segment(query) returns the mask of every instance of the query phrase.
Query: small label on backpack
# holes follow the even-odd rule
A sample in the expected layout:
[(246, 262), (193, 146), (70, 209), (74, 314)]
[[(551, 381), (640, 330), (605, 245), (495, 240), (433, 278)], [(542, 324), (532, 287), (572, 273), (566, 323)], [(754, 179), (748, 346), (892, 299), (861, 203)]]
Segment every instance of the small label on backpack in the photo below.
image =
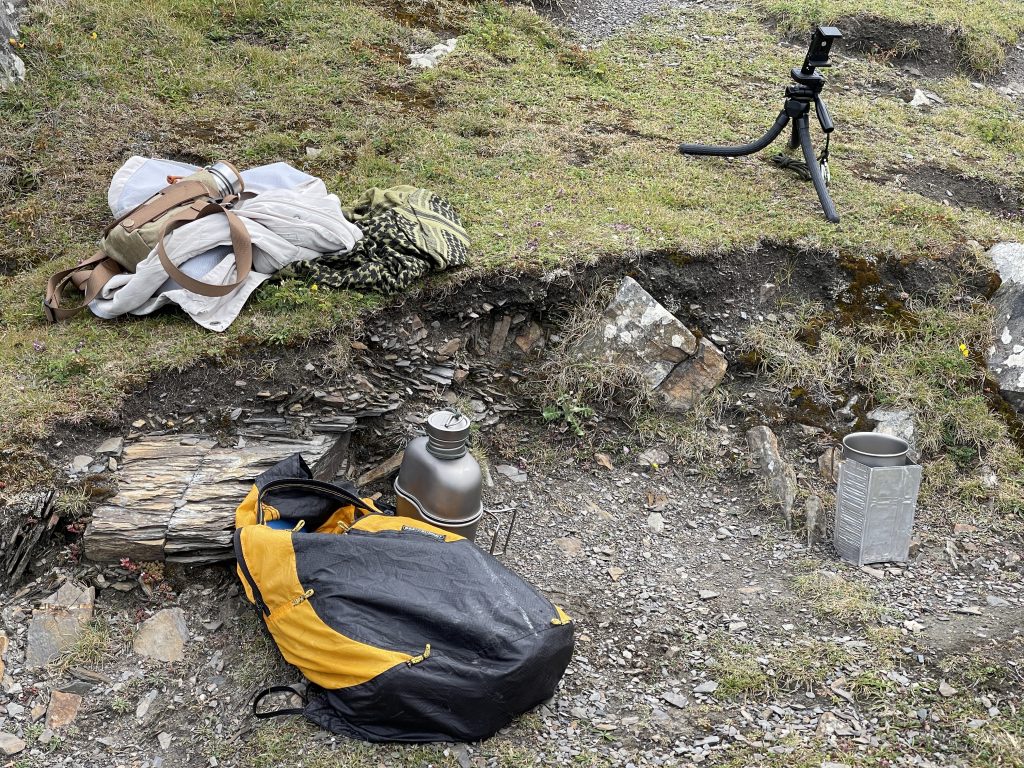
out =
[(412, 526), (403, 526), (400, 530), (413, 532), (425, 535), (443, 542), (446, 540), (443, 535), (434, 533)]

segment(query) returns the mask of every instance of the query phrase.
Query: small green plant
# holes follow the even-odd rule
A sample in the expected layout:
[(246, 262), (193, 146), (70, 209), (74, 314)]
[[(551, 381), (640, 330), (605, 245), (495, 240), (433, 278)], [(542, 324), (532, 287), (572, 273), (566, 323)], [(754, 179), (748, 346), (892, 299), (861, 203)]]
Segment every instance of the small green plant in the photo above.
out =
[(124, 694), (119, 694), (112, 699), (110, 705), (112, 711), (119, 715), (127, 714), (135, 709), (135, 705)]
[(562, 419), (573, 428), (576, 435), (581, 437), (585, 435), (583, 420), (593, 417), (595, 413), (593, 408), (581, 403), (573, 397), (567, 394), (561, 394), (555, 404), (543, 406), (542, 413), (544, 420), (550, 422)]

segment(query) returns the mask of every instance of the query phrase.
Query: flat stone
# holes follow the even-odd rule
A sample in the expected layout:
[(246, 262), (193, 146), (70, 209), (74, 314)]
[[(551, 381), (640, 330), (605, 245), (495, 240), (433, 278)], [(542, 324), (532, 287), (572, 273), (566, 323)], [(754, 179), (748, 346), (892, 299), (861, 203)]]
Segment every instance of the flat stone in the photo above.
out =
[(957, 694), (957, 689), (944, 680), (940, 682), (938, 691), (942, 697), (947, 698), (951, 697)]
[(42, 601), (39, 609), (34, 610), (29, 624), (26, 657), (26, 667), (35, 668), (44, 666), (68, 649), (78, 638), (84, 625), (92, 618), (96, 587), (85, 587), (77, 582), (69, 580), (55, 592)]
[(571, 559), (577, 557), (583, 553), (584, 546), (582, 540), (574, 537), (562, 537), (554, 540), (554, 542), (567, 558)]
[(768, 427), (761, 425), (753, 428), (747, 432), (747, 442), (754, 459), (769, 482), (773, 495), (781, 506), (787, 522), (791, 521), (797, 490), (797, 482), (794, 468), (783, 459), (776, 436)]
[(100, 456), (112, 456), (116, 457), (120, 456), (123, 451), (124, 445), (124, 439), (121, 437), (114, 437), (106, 440), (100, 444), (96, 451)]
[(25, 749), (26, 745), (25, 741), (10, 733), (0, 732), (0, 754), (11, 756), (19, 753)]
[(139, 722), (145, 721), (152, 705), (158, 697), (158, 692), (155, 688), (148, 692), (140, 699), (136, 709), (135, 716)]
[(710, 694), (716, 692), (720, 685), (714, 681), (705, 681), (696, 686), (693, 691), (698, 694)]
[(661, 693), (661, 698), (673, 706), (680, 708), (684, 708), (688, 706), (689, 700), (681, 694), (671, 691)]
[(703, 589), (704, 590), (699, 590), (698, 595), (700, 600), (705, 601), (714, 599), (720, 596), (719, 592), (711, 590)]
[(656, 390), (659, 399), (666, 409), (676, 412), (684, 412), (691, 409), (721, 383), (727, 371), (727, 362), (723, 353), (708, 338), (701, 338), (693, 356), (677, 365), (668, 375)]
[(84, 472), (92, 464), (95, 459), (91, 456), (79, 454), (72, 459), (71, 468), (73, 472), (78, 473)]
[(189, 633), (184, 617), (184, 611), (180, 608), (169, 608), (160, 611), (145, 621), (141, 626), (133, 642), (133, 648), (137, 654), (165, 662), (180, 661), (184, 656), (185, 645), (189, 638)]
[(675, 367), (679, 363), (693, 355), (697, 348), (697, 339), (679, 320), (660, 304), (634, 280), (627, 276), (623, 280), (615, 297), (605, 310), (596, 331), (578, 344), (576, 350), (580, 358), (593, 358), (613, 363), (635, 367), (652, 389), (658, 387)]
[(45, 725), (54, 732), (69, 725), (76, 719), (82, 700), (82, 696), (72, 693), (53, 691), (50, 696), (50, 701), (47, 709)]
[(665, 528), (664, 516), (658, 512), (653, 512), (648, 515), (647, 522), (648, 527), (654, 534), (660, 534), (664, 532)]
[(496, 471), (510, 480), (515, 483), (525, 483), (528, 478), (525, 472), (512, 465), (497, 465)]
[(169, 748), (172, 741), (172, 735), (166, 732), (161, 732), (157, 735), (157, 739), (161, 749), (166, 750)]
[(1008, 607), (1010, 604), (1010, 602), (1004, 598), (992, 595), (988, 595), (986, 598), (986, 603), (991, 607)]
[(536, 348), (543, 348), (543, 343), (544, 337), (543, 328), (535, 322), (531, 321), (526, 330), (515, 338), (515, 345), (525, 354), (530, 352)]
[(817, 463), (819, 472), (825, 480), (833, 484), (837, 482), (839, 475), (839, 466), (842, 459), (842, 450), (836, 447), (828, 447), (819, 457)]

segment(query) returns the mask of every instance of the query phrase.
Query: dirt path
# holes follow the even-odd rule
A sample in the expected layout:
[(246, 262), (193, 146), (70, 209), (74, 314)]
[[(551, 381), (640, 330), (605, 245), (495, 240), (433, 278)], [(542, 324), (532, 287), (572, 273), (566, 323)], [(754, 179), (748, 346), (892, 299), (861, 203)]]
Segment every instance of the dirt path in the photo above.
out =
[(542, 1), (534, 4), (537, 9), (549, 14), (554, 20), (570, 29), (586, 42), (594, 43), (642, 23), (643, 19), (672, 10), (732, 10), (736, 5), (725, 0), (551, 0), (550, 5)]

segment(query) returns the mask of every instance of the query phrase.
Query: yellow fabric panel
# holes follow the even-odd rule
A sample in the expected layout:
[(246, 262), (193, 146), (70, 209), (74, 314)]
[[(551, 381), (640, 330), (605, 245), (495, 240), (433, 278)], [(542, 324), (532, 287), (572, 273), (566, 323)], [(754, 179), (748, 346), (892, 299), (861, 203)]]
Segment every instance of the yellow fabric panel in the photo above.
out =
[(351, 527), (354, 519), (355, 507), (351, 505), (336, 510), (315, 532), (320, 533), (341, 533)]
[(409, 662), (413, 657), (408, 654), (382, 649), (355, 641), (333, 630), (318, 617), (307, 599), (294, 606), (289, 603), (269, 618), (267, 623), (285, 659), (302, 670), (308, 679), (326, 689), (332, 690), (358, 685), (372, 679), (399, 664)]
[(286, 660), (302, 669), (310, 680), (327, 689), (336, 689), (360, 684), (413, 657), (408, 654), (385, 650), (353, 640), (337, 632), (323, 622), (306, 599), (293, 602), (304, 596), (305, 591), (298, 579), (291, 532), (255, 525), (244, 529), (241, 534), (241, 547), (246, 564), (255, 581), (270, 612), (267, 625)]
[(254, 484), (248, 493), (236, 510), (235, 519), (235, 525), (236, 529), (248, 525), (253, 525), (257, 523), (256, 503), (258, 496), (258, 489)]
[(458, 535), (413, 518), (398, 516), (373, 515), (367, 516), (356, 522), (353, 527), (362, 530), (376, 532), (387, 530), (400, 530), (404, 527), (415, 527), (430, 533), (443, 536), (446, 542), (460, 541), (464, 538)]
[(557, 613), (557, 618), (556, 620), (558, 624), (567, 624), (572, 622), (572, 619), (565, 613), (561, 607), (554, 605)]

